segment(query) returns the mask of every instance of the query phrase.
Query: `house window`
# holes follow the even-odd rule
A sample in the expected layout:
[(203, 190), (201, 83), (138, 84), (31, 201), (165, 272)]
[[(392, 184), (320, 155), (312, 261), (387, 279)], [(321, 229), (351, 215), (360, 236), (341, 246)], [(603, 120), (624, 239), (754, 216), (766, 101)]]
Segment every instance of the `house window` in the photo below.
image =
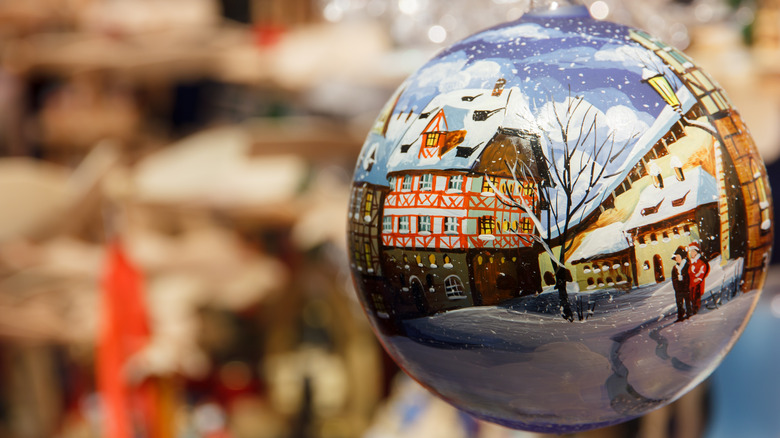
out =
[(591, 269), (589, 265), (584, 265), (583, 268), (583, 273), (587, 273), (586, 274), (591, 272)]
[(377, 316), (384, 318), (388, 318), (389, 316), (381, 296), (377, 294), (372, 294), (372, 298)]
[(683, 226), (684, 233), (687, 235), (690, 235), (691, 233), (690, 225), (687, 225), (687, 224)]
[(646, 216), (648, 215), (657, 213), (664, 200), (663, 198), (659, 203), (654, 206), (652, 206), (644, 208), (640, 211), (641, 215)]
[(678, 227), (673, 227), (672, 232), (673, 232), (673, 236), (675, 239), (680, 238), (680, 233)]
[(654, 245), (658, 243), (658, 241), (657, 237), (655, 233), (651, 233), (650, 236), (650, 241), (652, 245)]
[(382, 228), (384, 232), (392, 232), (393, 220), (392, 216), (384, 216), (383, 219), (383, 228)]
[(650, 266), (649, 261), (645, 260), (643, 264), (643, 270), (649, 270), (650, 268)]
[(672, 200), (671, 205), (674, 207), (679, 207), (683, 205), (684, 205), (686, 199), (688, 194), (690, 193), (690, 189), (680, 198)]
[(481, 235), (490, 235), (494, 234), (495, 226), (495, 218), (491, 216), (483, 216), (479, 218), (479, 229)]
[(394, 175), (393, 177), (389, 178), (388, 183), (389, 181), (390, 191), (395, 191), (396, 189), (396, 185), (397, 179)]
[(494, 178), (487, 176), (483, 177), (482, 193), (494, 193), (493, 187), (495, 184)]
[(431, 229), (431, 217), (429, 216), (418, 216), (418, 232), (430, 233)]
[(524, 196), (531, 197), (534, 195), (535, 191), (535, 184), (533, 183), (527, 183), (522, 186), (523, 194)]
[(417, 254), (414, 257), (415, 261), (419, 268), (423, 266), (422, 261), (421, 255)]
[(436, 268), (437, 266), (436, 262), (436, 258), (435, 254), (430, 254), (428, 258), (429, 263), (431, 268)]
[(364, 220), (368, 223), (371, 219), (372, 214), (373, 196), (373, 191), (367, 191), (365, 195), (364, 208)]
[(528, 218), (523, 218), (521, 221), (521, 232), (526, 233), (532, 233), (534, 228), (533, 222)]
[(425, 146), (428, 147), (433, 147), (437, 146), (439, 139), (440, 133), (435, 131), (434, 132), (430, 132), (426, 134)]
[(751, 158), (751, 166), (755, 180), (756, 189), (758, 196), (761, 223), (760, 228), (762, 234), (767, 232), (771, 229), (770, 208), (770, 204), (768, 200), (766, 187), (764, 183), (762, 168), (753, 160)]
[(504, 186), (504, 188), (503, 193), (507, 195), (507, 196), (511, 195), (515, 193), (515, 184), (512, 182), (506, 182)]
[(519, 229), (519, 222), (516, 220), (512, 222), (512, 227), (510, 228), (514, 231), (518, 231)]
[(405, 191), (410, 191), (412, 186), (412, 179), (411, 175), (406, 175), (403, 177), (402, 186), (402, 190)]
[(420, 190), (427, 191), (433, 190), (432, 189), (433, 176), (430, 174), (423, 174), (420, 179)]
[(364, 247), (364, 251), (366, 263), (367, 271), (368, 272), (370, 273), (374, 271), (373, 266), (373, 260), (372, 258), (371, 247), (369, 243), (365, 243)]
[(667, 231), (664, 231), (662, 234), (663, 238), (663, 242), (669, 242), (671, 240)]
[(461, 175), (453, 175), (449, 177), (448, 186), (448, 190), (455, 191), (460, 191), (463, 181), (463, 176)]
[(453, 275), (445, 278), (445, 292), (448, 299), (453, 300), (463, 299), (467, 298), (465, 294), (463, 284), (457, 275)]
[(364, 193), (362, 189), (358, 189), (356, 194), (354, 206), (354, 214), (353, 216), (355, 220), (359, 220), (360, 216), (361, 208), (363, 204), (363, 195)]
[(444, 264), (443, 265), (444, 268), (452, 268), (453, 266), (451, 260), (451, 258), (446, 254), (444, 254), (443, 259)]
[(457, 218), (453, 217), (445, 217), (444, 223), (445, 227), (445, 233), (450, 234), (454, 234), (458, 232), (458, 225)]
[(637, 242), (639, 243), (640, 247), (642, 247), (646, 246), (646, 239), (644, 235), (642, 235), (637, 237)]
[(400, 216), (399, 221), (399, 232), (406, 233), (408, 233), (410, 229), (409, 226), (409, 216)]
[(503, 227), (502, 225), (503, 232), (508, 232), (510, 228), (510, 224), (508, 220), (504, 220), (503, 223)]

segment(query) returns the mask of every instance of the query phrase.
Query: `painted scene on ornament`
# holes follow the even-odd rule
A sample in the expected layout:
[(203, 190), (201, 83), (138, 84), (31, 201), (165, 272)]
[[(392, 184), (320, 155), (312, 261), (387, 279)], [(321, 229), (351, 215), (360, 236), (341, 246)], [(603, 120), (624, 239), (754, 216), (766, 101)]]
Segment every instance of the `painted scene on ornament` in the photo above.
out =
[(765, 169), (742, 120), (718, 85), (680, 52), (638, 30), (586, 18), (551, 20), (529, 17), (469, 37), (442, 52), (400, 86), (374, 124), (356, 166), (349, 210), (349, 249), (357, 293), (377, 333), (393, 357), (417, 380), (476, 415), (512, 425), (564, 423), (576, 431), (587, 417), (605, 425), (671, 401), (705, 377), (735, 340), (757, 300), (768, 262), (773, 228), (771, 198)]

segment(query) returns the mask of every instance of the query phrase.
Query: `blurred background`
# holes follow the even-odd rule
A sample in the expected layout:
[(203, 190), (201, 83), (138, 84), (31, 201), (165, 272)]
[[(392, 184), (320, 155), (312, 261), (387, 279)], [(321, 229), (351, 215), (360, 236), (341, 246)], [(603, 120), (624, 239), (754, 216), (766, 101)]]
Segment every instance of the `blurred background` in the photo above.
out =
[[(400, 82), (442, 47), (480, 29), (522, 16), (530, 4), (524, 0), (0, 0), (0, 437), (24, 438), (369, 437), (537, 437), (476, 421), (435, 398), (401, 374), (377, 343), (353, 293), (346, 262), (345, 218), (352, 168), (375, 116)], [(780, 175), (780, 0), (587, 0), (592, 15), (643, 28), (687, 52), (724, 86), (748, 123), (775, 182)], [(745, 335), (714, 376), (675, 404), (627, 424), (576, 435), (584, 437), (780, 437), (780, 379), (776, 365), (780, 359), (780, 271), (773, 267), (760, 305)], [(116, 431), (105, 420), (117, 417)]]

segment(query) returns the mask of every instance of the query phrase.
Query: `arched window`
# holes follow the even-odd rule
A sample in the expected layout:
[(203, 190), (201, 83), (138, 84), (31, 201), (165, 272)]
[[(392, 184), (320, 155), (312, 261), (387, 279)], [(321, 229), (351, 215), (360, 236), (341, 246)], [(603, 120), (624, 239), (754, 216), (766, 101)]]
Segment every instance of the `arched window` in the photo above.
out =
[(429, 263), (431, 268), (436, 268), (437, 266), (436, 261), (436, 257), (434, 254), (430, 254), (428, 258)]
[(591, 269), (589, 265), (584, 265), (583, 268), (583, 273), (587, 273), (586, 274), (591, 272)]
[(458, 276), (452, 275), (445, 279), (445, 292), (448, 299), (452, 300), (465, 299), (467, 298), (464, 289), (463, 284)]

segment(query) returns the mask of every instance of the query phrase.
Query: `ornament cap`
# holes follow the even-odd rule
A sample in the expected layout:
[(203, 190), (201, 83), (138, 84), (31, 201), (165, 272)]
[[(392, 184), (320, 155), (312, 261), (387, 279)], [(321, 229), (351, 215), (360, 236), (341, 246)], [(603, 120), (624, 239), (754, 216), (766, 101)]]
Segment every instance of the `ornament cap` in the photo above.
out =
[(528, 15), (542, 17), (590, 17), (589, 9), (579, 1), (575, 0), (532, 0)]

